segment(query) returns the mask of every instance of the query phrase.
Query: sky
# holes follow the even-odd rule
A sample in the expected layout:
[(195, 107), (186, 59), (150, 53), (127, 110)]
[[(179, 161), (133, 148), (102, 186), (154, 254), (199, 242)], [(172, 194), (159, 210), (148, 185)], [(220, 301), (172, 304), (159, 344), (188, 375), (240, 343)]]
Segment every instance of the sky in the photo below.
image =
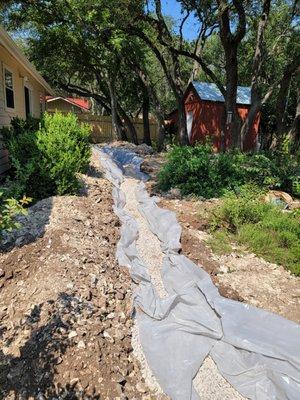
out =
[[(163, 12), (165, 15), (169, 15), (177, 22), (177, 26), (179, 26), (183, 16), (181, 13), (181, 8), (177, 0), (162, 0), (162, 4)], [(196, 38), (197, 36), (197, 20), (191, 15), (187, 21), (185, 23), (184, 27), (183, 32), (185, 39), (192, 40)]]

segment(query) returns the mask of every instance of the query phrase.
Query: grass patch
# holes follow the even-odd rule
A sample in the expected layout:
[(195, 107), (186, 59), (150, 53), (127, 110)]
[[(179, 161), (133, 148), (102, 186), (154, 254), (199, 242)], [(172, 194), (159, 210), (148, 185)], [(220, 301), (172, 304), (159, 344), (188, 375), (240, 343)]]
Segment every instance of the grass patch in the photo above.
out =
[(264, 203), (261, 199), (263, 194), (261, 190), (257, 186), (251, 185), (246, 185), (241, 188), (239, 194), (232, 191), (226, 193), (221, 204), (213, 210), (210, 225), (212, 231), (215, 238), (215, 242), (214, 246), (220, 251), (223, 246), (226, 253), (226, 248), (231, 237), (234, 241), (244, 246), (249, 250), (269, 261), (285, 266), (294, 274), (300, 276), (300, 209), (293, 212), (284, 212), (279, 206)]
[(214, 232), (212, 237), (207, 240), (206, 242), (209, 246), (211, 248), (212, 252), (218, 255), (229, 254), (232, 252), (231, 240), (227, 233), (223, 231), (219, 230)]

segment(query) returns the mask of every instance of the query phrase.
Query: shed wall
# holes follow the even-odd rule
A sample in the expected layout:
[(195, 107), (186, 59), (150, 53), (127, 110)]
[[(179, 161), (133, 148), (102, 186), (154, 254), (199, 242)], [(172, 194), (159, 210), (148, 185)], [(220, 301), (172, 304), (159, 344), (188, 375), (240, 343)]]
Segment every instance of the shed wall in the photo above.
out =
[(81, 114), (89, 111), (85, 111), (79, 107), (73, 105), (66, 101), (61, 99), (60, 99), (55, 100), (46, 102), (46, 111), (49, 112), (54, 112), (58, 111), (64, 113), (69, 113), (69, 112), (77, 114)]
[[(212, 138), (213, 145), (216, 151), (220, 151), (221, 147), (221, 138), (222, 120), (224, 113), (224, 103), (200, 100), (198, 96), (195, 96), (195, 91), (192, 89), (185, 97), (185, 107), (186, 113), (193, 112), (193, 121), (191, 139), (192, 145), (198, 141), (203, 142), (207, 136)], [(256, 119), (249, 136), (245, 139), (244, 148), (246, 151), (255, 149), (257, 145), (257, 139), (259, 127), (259, 114)], [(238, 105), (238, 112), (242, 120), (246, 118), (250, 107), (246, 105)], [(225, 133), (225, 145), (227, 149), (230, 144), (230, 135)], [(193, 96), (193, 101), (190, 100), (190, 92)]]

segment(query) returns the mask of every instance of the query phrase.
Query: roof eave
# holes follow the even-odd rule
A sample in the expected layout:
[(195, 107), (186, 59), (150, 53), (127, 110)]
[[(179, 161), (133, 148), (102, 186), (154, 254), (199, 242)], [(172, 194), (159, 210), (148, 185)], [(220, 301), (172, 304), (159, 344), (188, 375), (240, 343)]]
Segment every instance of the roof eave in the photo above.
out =
[(86, 111), (89, 111), (89, 109), (85, 107), (81, 106), (80, 105), (65, 98), (60, 96), (56, 97), (55, 97), (51, 99), (47, 99), (46, 102), (48, 103), (59, 100), (62, 100), (70, 104)]
[(40, 74), (29, 60), (28, 60), (5, 30), (0, 25), (0, 33), (1, 43), (12, 56), (17, 59), (27, 72), (29, 72), (40, 84), (46, 90), (47, 94), (54, 96), (55, 94), (53, 90), (50, 86)]

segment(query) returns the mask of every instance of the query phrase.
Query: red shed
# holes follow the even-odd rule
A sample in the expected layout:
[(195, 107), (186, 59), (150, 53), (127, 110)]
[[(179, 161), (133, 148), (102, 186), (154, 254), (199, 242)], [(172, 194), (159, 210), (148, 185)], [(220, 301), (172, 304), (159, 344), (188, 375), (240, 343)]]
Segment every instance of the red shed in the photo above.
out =
[[(221, 141), (222, 119), (224, 115), (224, 98), (216, 85), (212, 83), (201, 82), (193, 81), (188, 87), (184, 96), (184, 101), (187, 120), (187, 126), (190, 143), (193, 144), (198, 141), (203, 141), (208, 136), (212, 137), (214, 147), (218, 152), (221, 148)], [(238, 86), (237, 91), (237, 108), (240, 116), (244, 121), (250, 109), (251, 101), (250, 88)], [(258, 141), (259, 121), (260, 117), (258, 113), (250, 133), (246, 138), (244, 144), (244, 150), (252, 150), (257, 148)], [(225, 146), (228, 147), (230, 143), (230, 134), (225, 132)], [(170, 117), (174, 121), (174, 117)]]

